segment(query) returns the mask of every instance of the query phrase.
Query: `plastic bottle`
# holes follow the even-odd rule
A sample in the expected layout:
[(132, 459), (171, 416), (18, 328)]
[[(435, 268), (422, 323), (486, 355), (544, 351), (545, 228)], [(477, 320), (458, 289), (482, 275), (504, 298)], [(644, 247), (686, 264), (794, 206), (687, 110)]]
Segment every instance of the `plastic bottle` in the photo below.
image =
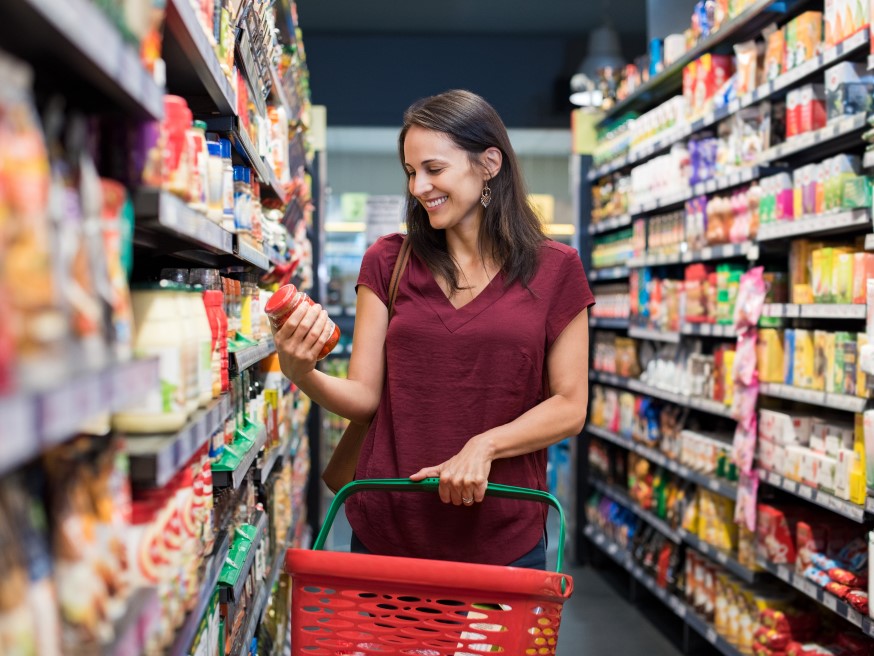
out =
[(112, 419), (113, 428), (122, 433), (141, 434), (179, 431), (183, 427), (187, 418), (186, 401), (188, 380), (184, 374), (183, 353), (186, 347), (181, 317), (178, 311), (176, 296), (178, 288), (174, 283), (164, 282), (134, 288), (131, 294), (134, 317), (134, 332), (133, 349), (136, 357), (158, 357), (159, 384), (144, 396), (140, 402), (115, 414)]
[(192, 319), (192, 325), (195, 330), (197, 343), (198, 392), (198, 405), (205, 408), (213, 398), (214, 378), (212, 362), (213, 343), (211, 326), (206, 312), (206, 308), (203, 299), (203, 288), (196, 284), (188, 287), (187, 301)]
[(232, 163), (231, 150), (231, 142), (227, 139), (220, 139), (220, 148), (222, 163), (222, 226), (230, 232), (235, 232), (234, 205), (234, 167)]
[(241, 324), (240, 331), (245, 337), (253, 338), (252, 311), (252, 283), (246, 275), (244, 280), (238, 281), (242, 292), (240, 310), (240, 316)]
[(251, 172), (248, 167), (240, 166), (235, 166), (233, 170), (234, 184), (234, 215), (235, 231), (245, 233), (251, 231)]
[[(303, 300), (311, 305), (315, 305), (314, 301), (306, 294), (297, 290), (293, 284), (289, 284), (282, 287), (271, 296), (264, 309), (274, 330), (278, 330)], [(340, 338), (340, 328), (329, 318), (332, 334), (324, 346), (317, 359), (321, 360), (329, 354), (336, 346)]]
[(207, 217), (215, 223), (222, 224), (223, 216), (223, 191), (224, 163), (221, 152), (221, 143), (208, 140), (207, 144), (208, 156), (207, 169), (208, 175), (206, 188), (207, 192)]

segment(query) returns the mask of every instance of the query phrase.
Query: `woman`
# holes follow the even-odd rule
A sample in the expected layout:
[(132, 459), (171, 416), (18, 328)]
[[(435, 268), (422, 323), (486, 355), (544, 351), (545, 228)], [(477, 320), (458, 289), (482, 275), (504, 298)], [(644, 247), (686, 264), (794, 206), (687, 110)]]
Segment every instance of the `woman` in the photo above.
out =
[(319, 307), (299, 307), (275, 336), (283, 372), (319, 405), (353, 421), (365, 422), (376, 413), (361, 452), (356, 478), (440, 478), (439, 495), (366, 492), (351, 496), (345, 508), (354, 532), (352, 551), (540, 568), (545, 570), (545, 505), (483, 496), (488, 482), (546, 489), (546, 447), (581, 431), (586, 417), (588, 365), (587, 309), (594, 301), (576, 251), (546, 239), (530, 205), (507, 131), (495, 110), (482, 98), (467, 91), (451, 91), (416, 102), (407, 110), (399, 139), (400, 159), (408, 177), (406, 222), (413, 252), (401, 277), (391, 323), (387, 312), (389, 279), (403, 239), (401, 235), (384, 236), (367, 250), (360, 270), (352, 357), (345, 381), (315, 370), (316, 356), (330, 334), (326, 313)]

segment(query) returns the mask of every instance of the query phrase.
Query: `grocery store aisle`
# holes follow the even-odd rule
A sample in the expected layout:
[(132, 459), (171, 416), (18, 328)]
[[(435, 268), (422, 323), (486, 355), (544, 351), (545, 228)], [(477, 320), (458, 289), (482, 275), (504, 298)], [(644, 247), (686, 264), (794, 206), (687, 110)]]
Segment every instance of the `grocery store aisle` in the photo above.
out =
[(571, 567), (566, 570), (574, 579), (574, 593), (563, 609), (557, 656), (596, 656), (607, 653), (624, 654), (646, 654), (650, 656), (677, 656), (682, 653), (663, 633), (597, 571), (591, 567)]

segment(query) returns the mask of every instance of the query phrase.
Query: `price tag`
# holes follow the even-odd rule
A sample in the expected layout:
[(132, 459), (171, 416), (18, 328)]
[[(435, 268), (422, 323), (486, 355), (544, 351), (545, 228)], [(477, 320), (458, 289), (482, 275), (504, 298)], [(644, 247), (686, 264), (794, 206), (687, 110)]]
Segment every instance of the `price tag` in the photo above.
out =
[(688, 478), (690, 473), (689, 468), (683, 465), (680, 465), (677, 470), (678, 475), (684, 478)]
[(718, 492), (720, 488), (720, 484), (718, 480), (714, 479), (709, 479), (708, 483), (708, 487), (711, 491)]
[(728, 108), (728, 114), (734, 114), (740, 109), (741, 103), (740, 99), (736, 98), (729, 103)]
[(830, 594), (823, 594), (823, 602), (826, 607), (833, 612), (837, 612), (837, 598)]
[(777, 474), (773, 472), (768, 472), (768, 480), (771, 485), (775, 486), (779, 486), (782, 480), (782, 478)]
[(791, 580), (791, 575), (789, 569), (784, 565), (777, 565), (777, 577), (785, 581), (790, 582)]
[(716, 644), (718, 636), (716, 630), (712, 627), (708, 627), (705, 633), (706, 640), (711, 644), (714, 645)]
[(705, 182), (705, 191), (708, 193), (714, 193), (717, 189), (717, 180), (712, 179)]
[(784, 478), (781, 482), (782, 487), (785, 491), (790, 492), (794, 494), (797, 492), (797, 487), (796, 483), (788, 479)]
[(812, 598), (818, 598), (820, 590), (816, 585), (809, 581), (803, 581), (800, 587), (804, 593)]
[(617, 545), (614, 543), (608, 544), (607, 551), (609, 555), (613, 556), (617, 553), (618, 549)]
[(862, 625), (862, 616), (860, 612), (851, 607), (847, 607), (847, 618), (850, 622), (856, 626), (861, 627)]
[(8, 466), (13, 466), (31, 456), (38, 447), (37, 437), (34, 422), (36, 416), (33, 398), (20, 397), (12, 397), (0, 398), (0, 417), (4, 417), (0, 425), (0, 464), (0, 472)]
[(715, 550), (716, 558), (718, 562), (724, 565), (728, 563), (728, 558), (727, 554), (720, 550)]
[(798, 485), (798, 495), (806, 499), (811, 500), (813, 496), (813, 492), (812, 488), (811, 488), (806, 485)]

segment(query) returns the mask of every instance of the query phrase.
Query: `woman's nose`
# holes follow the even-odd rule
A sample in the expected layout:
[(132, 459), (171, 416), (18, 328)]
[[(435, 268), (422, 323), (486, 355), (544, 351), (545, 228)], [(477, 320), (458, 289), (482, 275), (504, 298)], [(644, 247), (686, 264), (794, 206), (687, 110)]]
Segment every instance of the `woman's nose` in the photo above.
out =
[(412, 194), (419, 197), (431, 189), (432, 186), (426, 175), (418, 175), (413, 177), (411, 182), (412, 186)]

